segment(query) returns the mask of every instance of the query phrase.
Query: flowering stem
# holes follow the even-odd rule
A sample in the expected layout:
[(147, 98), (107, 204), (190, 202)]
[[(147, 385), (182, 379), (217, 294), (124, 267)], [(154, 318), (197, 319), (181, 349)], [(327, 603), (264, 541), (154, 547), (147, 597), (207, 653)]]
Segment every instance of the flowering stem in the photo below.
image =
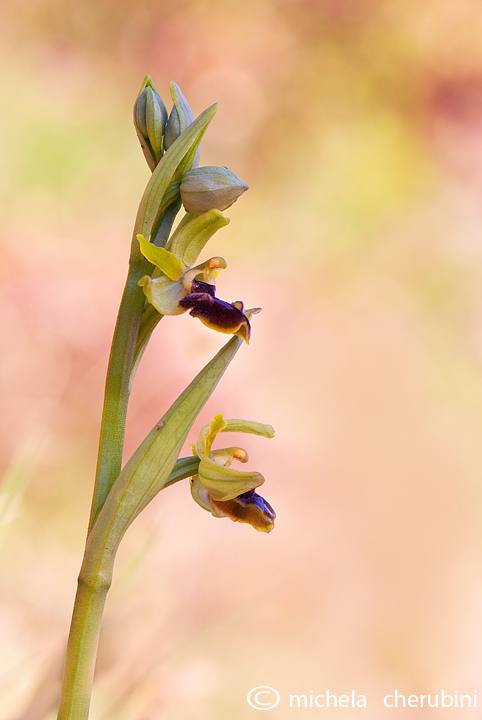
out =
[(144, 316), (145, 295), (138, 281), (153, 268), (140, 252), (137, 234), (141, 233), (160, 246), (165, 244), (180, 206), (176, 196), (178, 180), (191, 165), (199, 143), (216, 110), (216, 106), (211, 106), (186, 128), (172, 144), (154, 169), (139, 206), (132, 240), (128, 274), (116, 323), (107, 372), (96, 477), (84, 557), (79, 577), (68, 643), (59, 710), (58, 720), (87, 720), (100, 630), (105, 601), (111, 582), (116, 550), (125, 530), (150, 499), (162, 488), (192, 474), (197, 470), (196, 458), (184, 458), (175, 462), (195, 418), (214, 388), (239, 346), (239, 338), (233, 338), (198, 375), (150, 433), (122, 470), (122, 458), (128, 401), (133, 378), (140, 358), (152, 331), (162, 315)]
[[(130, 391), (130, 383), (140, 322), (144, 306), (144, 295), (137, 282), (148, 270), (147, 263), (137, 259), (135, 263), (131, 263), (118, 315), (112, 343), (106, 381), (103, 413), (99, 445), (97, 471), (89, 527), (89, 533), (110, 489), (121, 470), (127, 410)], [(59, 708), (58, 720), (86, 720), (88, 716), (98, 644), (105, 600), (111, 583), (115, 553), (93, 553), (98, 567), (86, 569), (86, 562), (92, 559), (92, 551), (87, 540), (83, 564), (79, 576), (67, 649), (62, 690)]]
[[(59, 708), (58, 720), (87, 720), (88, 716), (100, 630), (105, 602), (111, 583), (116, 550), (105, 535), (92, 532), (87, 542), (83, 561), (79, 577), (68, 643), (62, 690)], [(199, 464), (197, 456), (178, 459), (165, 484), (166, 487), (195, 474)]]

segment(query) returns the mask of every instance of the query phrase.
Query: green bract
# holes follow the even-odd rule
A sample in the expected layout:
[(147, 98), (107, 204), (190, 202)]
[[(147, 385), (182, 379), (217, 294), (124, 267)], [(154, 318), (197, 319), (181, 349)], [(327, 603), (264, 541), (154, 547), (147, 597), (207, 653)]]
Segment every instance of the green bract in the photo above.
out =
[[(194, 122), (194, 115), (189, 104), (177, 84), (172, 81), (170, 89), (173, 106), (166, 125), (164, 139), (164, 148), (168, 149), (184, 130)], [(200, 152), (198, 150), (195, 155), (191, 166), (195, 168), (199, 163)]]
[(183, 444), (195, 419), (211, 394), (242, 343), (241, 339), (235, 337), (230, 339), (212, 360), (203, 368), (153, 428), (125, 465), (107, 498), (99, 514), (88, 541), (90, 545), (99, 543), (99, 547), (107, 547), (114, 553), (126, 529), (142, 510), (162, 488), (170, 483), (170, 477)]

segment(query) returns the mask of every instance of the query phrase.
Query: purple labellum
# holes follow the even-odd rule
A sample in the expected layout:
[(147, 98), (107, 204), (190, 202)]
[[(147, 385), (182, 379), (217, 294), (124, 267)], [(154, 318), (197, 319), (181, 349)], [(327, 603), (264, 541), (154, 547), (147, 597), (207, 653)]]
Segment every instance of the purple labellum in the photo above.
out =
[[(180, 300), (179, 305), (184, 308), (191, 310), (190, 315), (201, 319), (205, 324), (214, 329), (226, 332), (235, 331), (245, 322), (248, 329), (248, 334), (250, 328), (249, 321), (240, 308), (241, 303), (228, 303), (217, 298), (209, 290), (206, 292), (193, 292)], [(197, 286), (206, 284), (197, 282)]]

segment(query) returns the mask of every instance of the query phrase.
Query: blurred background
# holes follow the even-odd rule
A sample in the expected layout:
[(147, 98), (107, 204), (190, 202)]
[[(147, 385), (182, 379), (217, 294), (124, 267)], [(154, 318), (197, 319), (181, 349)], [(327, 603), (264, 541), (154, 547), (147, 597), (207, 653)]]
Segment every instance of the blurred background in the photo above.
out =
[[(218, 280), (218, 296), (264, 308), (254, 320), (251, 346), (242, 348), (190, 434), (191, 443), (215, 412), (274, 424), (276, 439), (242, 438), (252, 467), (266, 476), (263, 494), (279, 513), (275, 532), (265, 536), (246, 526), (215, 519), (192, 502), (186, 481), (163, 492), (132, 525), (121, 546), (105, 617), (91, 714), (92, 720), (188, 720), (259, 717), (245, 700), (251, 687), (276, 687), (282, 698), (271, 719), (324, 711), (289, 708), (289, 694), (364, 694), (368, 708), (331, 708), (324, 716), (351, 718), (425, 717), (426, 708), (387, 709), (383, 704), (385, 694), (472, 693), (482, 690), (482, 48), (482, 8), (478, 0), (268, 0), (222, 1), (104, 0), (8, 0), (0, 7), (0, 468), (0, 720), (54, 720), (61, 668), (90, 506), (106, 366), (136, 210), (149, 175), (132, 126), (132, 105), (148, 71), (170, 109), (169, 81), (178, 82), (196, 114), (217, 100), (220, 108), (203, 141), (201, 165), (227, 165), (252, 188), (227, 213), (232, 223), (211, 240), (205, 256), (223, 255), (230, 265)], [(226, 340), (186, 315), (161, 322), (140, 367), (131, 402), (126, 445), (127, 457), (184, 387)], [(456, 717), (482, 717), (482, 710), (463, 708)]]

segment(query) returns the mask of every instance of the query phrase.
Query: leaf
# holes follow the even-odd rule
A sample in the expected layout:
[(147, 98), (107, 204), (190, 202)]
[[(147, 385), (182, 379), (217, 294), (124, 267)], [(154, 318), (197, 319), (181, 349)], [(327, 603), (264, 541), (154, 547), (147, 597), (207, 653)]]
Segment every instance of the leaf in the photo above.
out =
[(180, 451), (194, 421), (215, 388), (227, 367), (242, 343), (240, 337), (233, 337), (203, 369), (194, 379), (150, 432), (128, 461), (115, 482), (103, 506), (89, 535), (85, 559), (84, 571), (96, 575), (105, 559), (105, 553), (115, 553), (118, 545), (127, 528), (158, 492), (171, 482), (170, 478)]

